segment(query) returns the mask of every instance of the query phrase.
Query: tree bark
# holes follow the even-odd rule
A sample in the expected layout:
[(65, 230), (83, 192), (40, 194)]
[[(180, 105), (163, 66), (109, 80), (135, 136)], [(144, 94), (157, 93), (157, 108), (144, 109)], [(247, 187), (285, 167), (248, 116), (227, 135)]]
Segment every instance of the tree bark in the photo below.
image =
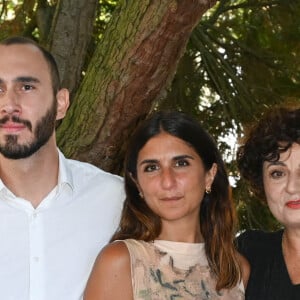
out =
[(60, 147), (67, 156), (89, 162), (111, 172), (120, 173), (123, 165), (122, 160), (129, 136), (139, 120), (145, 117), (151, 109), (154, 103), (164, 96), (164, 92), (174, 76), (178, 62), (184, 51), (192, 30), (196, 26), (204, 12), (213, 5), (216, 1), (202, 0), (195, 0), (127, 1), (123, 0), (119, 3), (107, 28), (101, 44), (97, 48), (91, 61), (85, 77), (79, 89), (72, 105), (65, 119), (59, 128), (57, 139)]
[(50, 34), (48, 38), (48, 47), (55, 58), (57, 62), (63, 87), (67, 87), (70, 91), (72, 100), (74, 92), (78, 87), (82, 79), (82, 71), (88, 46), (92, 36), (93, 30), (93, 25), (95, 17), (95, 13), (98, 0), (60, 0), (57, 5), (52, 25)]

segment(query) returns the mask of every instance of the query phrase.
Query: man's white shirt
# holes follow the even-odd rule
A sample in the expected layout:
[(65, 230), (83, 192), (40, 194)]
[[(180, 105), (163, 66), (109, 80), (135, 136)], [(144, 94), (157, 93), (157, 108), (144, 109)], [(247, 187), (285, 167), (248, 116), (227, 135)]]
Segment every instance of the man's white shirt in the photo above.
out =
[(124, 194), (123, 181), (121, 177), (107, 173), (89, 164), (67, 159), (59, 151), (59, 175), (57, 187), (34, 209), (29, 201), (15, 196), (6, 188), (0, 179), (0, 299), (11, 300), (75, 300), (82, 299), (82, 294), (97, 254), (108, 241), (118, 225), (125, 195)]

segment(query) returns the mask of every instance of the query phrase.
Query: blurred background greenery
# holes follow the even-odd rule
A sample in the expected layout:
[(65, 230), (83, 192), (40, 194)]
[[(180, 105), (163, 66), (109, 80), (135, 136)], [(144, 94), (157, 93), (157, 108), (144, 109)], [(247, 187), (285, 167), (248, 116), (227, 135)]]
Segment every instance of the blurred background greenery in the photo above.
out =
[[(240, 179), (235, 162), (236, 149), (245, 129), (258, 119), (267, 108), (288, 101), (300, 101), (300, 0), (234, 0), (220, 0), (211, 9), (207, 11), (193, 31), (191, 35), (184, 54), (179, 62), (175, 76), (160, 98), (155, 103), (153, 109), (173, 108), (193, 114), (216, 139), (227, 164), (240, 223), (240, 229), (255, 228), (274, 230), (281, 226), (272, 217), (263, 203), (249, 192), (247, 184)], [(13, 35), (21, 35), (33, 37), (46, 45), (51, 45), (51, 28), (61, 10), (63, 0), (30, 0), (16, 1), (2, 0), (0, 7), (0, 39)], [(96, 48), (102, 41), (103, 36), (111, 18), (117, 18), (123, 9), (118, 9), (121, 1), (97, 0), (92, 22), (93, 26), (81, 69), (82, 78)]]

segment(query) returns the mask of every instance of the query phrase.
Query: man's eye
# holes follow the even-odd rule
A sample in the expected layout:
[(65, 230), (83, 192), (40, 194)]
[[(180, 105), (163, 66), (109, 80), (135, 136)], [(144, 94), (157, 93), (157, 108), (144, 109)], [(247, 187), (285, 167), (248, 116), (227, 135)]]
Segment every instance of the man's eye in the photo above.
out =
[(145, 172), (152, 172), (159, 169), (159, 167), (157, 165), (153, 164), (145, 166), (144, 171)]
[(190, 165), (188, 161), (183, 159), (181, 160), (176, 161), (175, 166), (179, 167), (183, 166), (187, 166)]
[(32, 85), (26, 84), (24, 85), (23, 85), (22, 89), (26, 91), (34, 89), (34, 87)]

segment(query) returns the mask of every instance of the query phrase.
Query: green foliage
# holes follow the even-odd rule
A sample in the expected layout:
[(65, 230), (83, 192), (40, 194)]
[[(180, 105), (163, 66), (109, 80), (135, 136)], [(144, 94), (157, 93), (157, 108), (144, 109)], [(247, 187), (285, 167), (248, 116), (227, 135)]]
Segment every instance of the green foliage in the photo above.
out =
[(242, 230), (251, 228), (252, 229), (257, 229), (275, 231), (282, 227), (282, 226), (272, 215), (266, 203), (261, 199), (257, 199), (253, 194), (249, 193), (246, 183), (242, 180), (240, 180), (235, 188), (233, 188), (233, 196), (236, 201), (236, 207), (238, 212), (239, 224), (239, 229)]
[(112, 15), (112, 13), (118, 1), (116, 0), (99, 0), (98, 12), (96, 13), (95, 24), (95, 32), (99, 35), (101, 36), (103, 33), (105, 29), (107, 24), (110, 20)]
[(177, 72), (166, 98), (159, 104), (160, 108), (176, 108), (194, 114), (218, 141), (221, 150), (228, 162), (228, 169), (235, 182), (234, 194), (241, 224), (241, 228), (261, 228), (272, 230), (279, 226), (273, 218), (267, 208), (257, 199), (253, 199), (247, 188), (243, 188), (239, 181), (238, 172), (234, 161), (237, 144), (228, 144), (228, 136), (238, 137), (242, 134), (244, 126), (257, 120), (267, 108), (292, 98), (300, 100), (300, 74), (299, 70), (300, 44), (300, 0), (287, 1), (283, 0), (273, 1), (251, 0), (220, 0), (203, 18), (192, 34), (187, 50), (178, 67)]
[(160, 107), (177, 107), (182, 110), (191, 111), (196, 115), (206, 116), (205, 123), (209, 119), (209, 125), (211, 132), (217, 136), (223, 136), (233, 129), (239, 134), (242, 130), (242, 125), (254, 121), (268, 107), (292, 97), (299, 98), (300, 94), (299, 64), (295, 63), (299, 55), (300, 29), (300, 8), (299, 1), (263, 1), (259, 0), (245, 1), (234, 1), (222, 0), (206, 15), (194, 31), (189, 43), (188, 50), (182, 60), (168, 96), (162, 103)]
[(51, 27), (51, 20), (53, 17), (54, 10), (57, 4), (58, 0), (8, 0), (6, 1), (2, 1), (2, 4), (0, 4), (0, 24), (1, 26), (0, 39), (3, 39), (9, 36), (18, 35), (26, 36), (34, 38), (39, 40), (41, 34), (45, 31), (45, 35), (51, 29), (46, 27)]
[[(175, 108), (193, 114), (217, 140), (228, 165), (229, 173), (235, 182), (233, 193), (237, 206), (241, 228), (253, 228), (276, 229), (279, 225), (272, 217), (266, 207), (249, 193), (246, 184), (241, 182), (234, 160), (236, 144), (228, 143), (228, 136), (238, 137), (242, 135), (244, 126), (258, 119), (263, 111), (267, 108), (291, 98), (300, 99), (300, 74), (299, 70), (300, 44), (300, 0), (220, 0), (211, 10), (206, 13), (199, 24), (194, 30), (185, 53), (178, 66), (176, 75), (165, 98), (157, 104), (158, 108)], [(51, 19), (58, 0), (7, 0), (0, 3), (0, 39), (13, 35), (31, 36), (40, 39), (47, 36), (51, 22), (46, 22), (47, 16)], [(95, 15), (93, 37), (87, 53), (83, 72), (87, 69), (96, 46), (101, 40), (118, 0), (100, 0)]]

